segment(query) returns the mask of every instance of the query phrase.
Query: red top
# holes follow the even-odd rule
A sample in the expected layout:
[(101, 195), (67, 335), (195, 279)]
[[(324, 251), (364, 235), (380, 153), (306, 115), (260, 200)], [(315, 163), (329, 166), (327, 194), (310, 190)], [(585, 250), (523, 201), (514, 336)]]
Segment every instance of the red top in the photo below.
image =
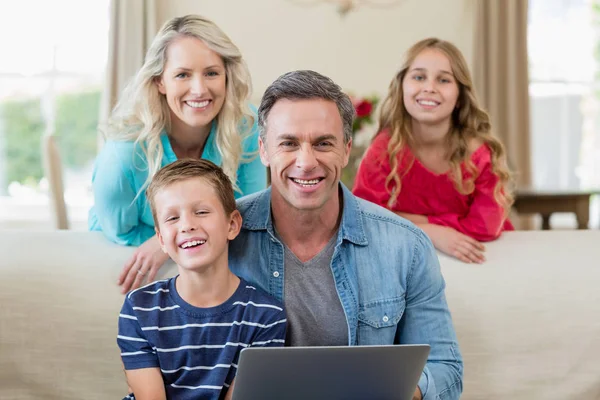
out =
[[(499, 179), (492, 171), (490, 148), (483, 144), (470, 156), (478, 172), (474, 191), (468, 195), (462, 195), (456, 189), (449, 173), (437, 174), (428, 169), (415, 157), (407, 146), (398, 153), (399, 169), (407, 168), (414, 157), (414, 162), (412, 166), (401, 180), (401, 189), (395, 205), (390, 209), (395, 212), (402, 212), (427, 216), (429, 223), (451, 227), (479, 241), (490, 241), (498, 238), (503, 230), (515, 230), (510, 221), (504, 218), (504, 211), (494, 198), (494, 189)], [(355, 195), (386, 208), (390, 195), (385, 187), (385, 181), (391, 170), (388, 154), (389, 133), (380, 132), (369, 147), (358, 170), (353, 189)], [(470, 175), (462, 164), (463, 177), (466, 178)]]

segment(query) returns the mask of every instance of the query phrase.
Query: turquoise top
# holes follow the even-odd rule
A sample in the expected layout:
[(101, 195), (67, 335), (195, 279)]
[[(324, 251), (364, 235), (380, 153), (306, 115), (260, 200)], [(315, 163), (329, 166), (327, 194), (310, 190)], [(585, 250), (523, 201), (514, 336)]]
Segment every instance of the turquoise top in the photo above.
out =
[[(146, 197), (144, 185), (148, 176), (147, 159), (139, 145), (131, 141), (108, 140), (95, 161), (92, 182), (94, 197), (94, 204), (89, 213), (88, 226), (91, 231), (102, 231), (113, 242), (124, 245), (139, 246), (155, 234), (152, 213)], [(266, 170), (258, 156), (258, 127), (256, 117), (251, 133), (242, 143), (245, 158), (255, 155), (251, 162), (239, 164), (237, 175), (237, 184), (241, 192), (234, 193), (236, 198), (262, 190), (266, 188)], [(216, 130), (216, 122), (213, 123), (201, 157), (222, 166), (222, 159), (215, 142)], [(161, 136), (163, 155), (161, 167), (178, 160), (165, 131)]]

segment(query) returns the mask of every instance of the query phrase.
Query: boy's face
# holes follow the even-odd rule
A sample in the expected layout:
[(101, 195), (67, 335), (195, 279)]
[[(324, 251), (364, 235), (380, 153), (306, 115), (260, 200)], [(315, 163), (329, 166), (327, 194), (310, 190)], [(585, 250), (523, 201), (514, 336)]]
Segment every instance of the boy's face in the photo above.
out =
[(231, 215), (227, 215), (214, 187), (202, 178), (190, 178), (170, 184), (157, 192), (154, 201), (157, 218), (157, 236), (163, 250), (182, 268), (186, 270), (200, 271), (221, 265), (227, 265), (227, 254), (228, 241), (234, 239), (239, 233), (241, 226), (241, 215), (236, 209)]

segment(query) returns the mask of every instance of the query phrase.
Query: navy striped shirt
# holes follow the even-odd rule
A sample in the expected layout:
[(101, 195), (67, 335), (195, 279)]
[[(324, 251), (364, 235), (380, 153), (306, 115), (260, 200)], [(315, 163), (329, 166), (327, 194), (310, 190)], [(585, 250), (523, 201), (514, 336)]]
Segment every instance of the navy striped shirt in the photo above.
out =
[(210, 308), (200, 308), (189, 305), (179, 295), (175, 289), (175, 277), (167, 280), (158, 281), (129, 293), (126, 297), (119, 319), (119, 329), (117, 342), (121, 350), (121, 356), (126, 370), (157, 367), (161, 370), (168, 399), (217, 399), (222, 397), (236, 375), (239, 353), (243, 348), (257, 346), (283, 346), (285, 338), (286, 316), (281, 303), (243, 280), (231, 298), (221, 305)]

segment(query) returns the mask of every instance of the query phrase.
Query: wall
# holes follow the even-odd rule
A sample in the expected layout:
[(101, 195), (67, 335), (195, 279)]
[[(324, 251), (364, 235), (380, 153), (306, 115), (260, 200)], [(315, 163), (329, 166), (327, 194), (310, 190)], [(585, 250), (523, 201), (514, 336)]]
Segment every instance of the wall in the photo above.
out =
[[(462, 50), (470, 65), (472, 60), (475, 0), (401, 0), (394, 8), (372, 8), (366, 5), (341, 17), (337, 12), (335, 4), (321, 3), (312, 6), (300, 5), (308, 3), (316, 4), (316, 0), (157, 0), (159, 19), (165, 20), (172, 17), (192, 13), (197, 13), (209, 17), (221, 27), (240, 48), (250, 68), (254, 85), (254, 102), (258, 101), (267, 86), (282, 73), (296, 69), (312, 69), (329, 76), (346, 90), (363, 96), (376, 92), (384, 95), (390, 81), (401, 62), (403, 52), (416, 41), (433, 35), (453, 42)], [(372, 3), (389, 3), (393, 0), (371, 0)]]

